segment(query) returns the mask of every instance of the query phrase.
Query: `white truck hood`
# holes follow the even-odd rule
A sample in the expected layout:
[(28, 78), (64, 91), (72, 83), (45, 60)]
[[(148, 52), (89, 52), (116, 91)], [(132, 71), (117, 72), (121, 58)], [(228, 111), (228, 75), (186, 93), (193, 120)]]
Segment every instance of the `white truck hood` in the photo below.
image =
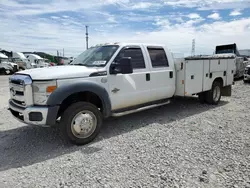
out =
[(40, 80), (59, 79), (69, 78), (82, 77), (86, 77), (90, 75), (90, 74), (99, 70), (98, 68), (91, 68), (83, 66), (80, 66), (70, 65), (68, 66), (55, 66), (40, 68), (29, 69), (22, 71), (21, 71), (17, 73), (30, 75), (33, 80)]

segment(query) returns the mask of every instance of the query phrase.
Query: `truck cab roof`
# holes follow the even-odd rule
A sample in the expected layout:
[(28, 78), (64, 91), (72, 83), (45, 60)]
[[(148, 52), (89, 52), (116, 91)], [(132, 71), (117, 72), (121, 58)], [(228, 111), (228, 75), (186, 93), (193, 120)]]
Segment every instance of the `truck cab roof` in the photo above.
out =
[(32, 57), (36, 58), (37, 59), (44, 59), (42, 58), (38, 55), (34, 54), (26, 54), (27, 59), (29, 56)]
[[(130, 43), (118, 42), (114, 42), (116, 43), (111, 43), (99, 44), (99, 45), (97, 44), (96, 46), (103, 46), (114, 45), (125, 46), (129, 46), (127, 45), (132, 46), (157, 46), (166, 48), (166, 45), (165, 44), (161, 44), (157, 43), (159, 44), (151, 43)], [(95, 46), (91, 46), (94, 47), (95, 47)]]

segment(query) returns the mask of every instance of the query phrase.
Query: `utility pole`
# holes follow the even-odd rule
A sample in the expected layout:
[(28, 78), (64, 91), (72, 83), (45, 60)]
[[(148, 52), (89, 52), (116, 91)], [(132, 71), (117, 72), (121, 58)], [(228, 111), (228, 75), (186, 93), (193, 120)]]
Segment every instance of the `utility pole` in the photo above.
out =
[(192, 47), (191, 56), (194, 56), (195, 54), (195, 39), (193, 39), (192, 42)]
[(64, 47), (63, 49), (63, 58), (64, 56)]
[(88, 26), (86, 24), (85, 28), (86, 26), (86, 49), (88, 49)]

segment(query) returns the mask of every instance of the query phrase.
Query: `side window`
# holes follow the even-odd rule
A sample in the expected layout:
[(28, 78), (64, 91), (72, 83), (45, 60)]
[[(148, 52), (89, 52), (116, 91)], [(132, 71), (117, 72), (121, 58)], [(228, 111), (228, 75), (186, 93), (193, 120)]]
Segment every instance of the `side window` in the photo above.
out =
[(152, 67), (156, 68), (159, 67), (168, 67), (169, 65), (167, 57), (165, 52), (163, 48), (157, 48), (149, 47), (147, 48), (149, 53), (152, 64)]
[(116, 60), (118, 60), (122, 58), (123, 57), (131, 57), (131, 61), (132, 63), (133, 69), (141, 69), (145, 68), (145, 63), (144, 58), (142, 52), (143, 51), (139, 48), (126, 48), (128, 49), (123, 49), (121, 50), (116, 58)]

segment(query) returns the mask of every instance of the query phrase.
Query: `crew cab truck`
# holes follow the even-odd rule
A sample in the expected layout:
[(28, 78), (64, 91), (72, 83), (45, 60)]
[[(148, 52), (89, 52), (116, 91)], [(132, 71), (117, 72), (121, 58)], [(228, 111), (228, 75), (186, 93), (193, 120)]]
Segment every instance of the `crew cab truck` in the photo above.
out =
[(212, 58), (184, 59), (174, 62), (172, 54), (164, 45), (153, 44), (121, 43), (114, 43), (100, 46), (92, 47), (85, 51), (76, 58), (71, 65), (25, 70), (12, 75), (9, 80), (10, 88), (10, 92), (9, 109), (13, 116), (22, 122), (33, 125), (46, 126), (54, 126), (58, 120), (61, 130), (67, 139), (73, 143), (79, 145), (91, 142), (98, 134), (103, 123), (103, 120), (112, 116), (117, 117), (164, 105), (168, 104), (173, 96), (188, 96), (197, 94), (202, 102), (216, 105), (220, 102), (221, 96), (231, 96), (232, 85), (235, 68), (234, 62), (229, 58), (220, 58), (220, 54)]

